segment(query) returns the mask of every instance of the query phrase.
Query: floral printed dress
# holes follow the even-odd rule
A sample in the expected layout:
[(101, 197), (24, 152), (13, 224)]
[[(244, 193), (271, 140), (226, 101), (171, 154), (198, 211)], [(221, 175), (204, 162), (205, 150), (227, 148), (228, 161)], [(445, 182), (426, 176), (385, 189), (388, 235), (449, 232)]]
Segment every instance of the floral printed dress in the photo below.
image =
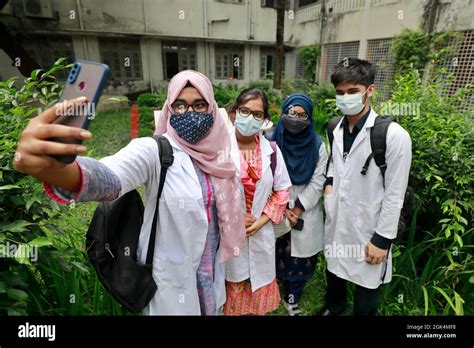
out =
[[(278, 308), (281, 299), (277, 282), (275, 278), (271, 283), (260, 288), (252, 293), (250, 279), (245, 280), (241, 282), (226, 282), (226, 292), (227, 298), (224, 308), (224, 315), (263, 315)], [(256, 186), (262, 175), (262, 157), (259, 137), (256, 135), (256, 147), (250, 151), (239, 149), (241, 161), (241, 178), (244, 189), (247, 214), (251, 213)], [(284, 217), (284, 213), (289, 197), (289, 189), (278, 191), (274, 191), (269, 198), (263, 211), (270, 219), (274, 223), (280, 223)]]

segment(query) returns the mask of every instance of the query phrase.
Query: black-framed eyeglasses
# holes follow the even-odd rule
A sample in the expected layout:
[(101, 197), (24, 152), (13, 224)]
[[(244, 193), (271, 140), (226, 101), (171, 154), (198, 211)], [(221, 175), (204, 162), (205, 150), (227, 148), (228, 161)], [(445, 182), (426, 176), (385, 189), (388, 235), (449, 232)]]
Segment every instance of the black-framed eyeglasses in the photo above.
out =
[(190, 106), (195, 112), (197, 112), (204, 113), (208, 111), (209, 104), (205, 101), (197, 101), (190, 105), (183, 101), (175, 101), (175, 102), (171, 104), (171, 110), (176, 113), (179, 114), (183, 114), (188, 111)]
[(253, 116), (255, 120), (259, 121), (263, 121), (265, 119), (265, 115), (263, 111), (253, 111), (247, 107), (239, 107), (237, 111), (242, 115), (242, 116), (247, 117), (251, 115)]
[(301, 112), (299, 113), (293, 110), (295, 109), (291, 108), (290, 108), (287, 113), (288, 116), (293, 118), (297, 118), (302, 120), (306, 120), (310, 117), (309, 116), (306, 112)]

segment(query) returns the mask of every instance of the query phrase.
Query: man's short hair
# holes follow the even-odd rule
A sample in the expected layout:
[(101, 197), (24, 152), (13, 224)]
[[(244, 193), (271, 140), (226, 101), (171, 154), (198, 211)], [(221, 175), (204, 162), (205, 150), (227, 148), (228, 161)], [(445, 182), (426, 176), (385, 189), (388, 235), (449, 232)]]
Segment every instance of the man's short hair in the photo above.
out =
[(376, 70), (375, 66), (368, 61), (356, 58), (344, 58), (334, 67), (334, 71), (331, 75), (331, 82), (336, 88), (338, 84), (348, 82), (353, 82), (357, 84), (362, 84), (367, 87), (372, 84), (374, 84), (375, 78)]

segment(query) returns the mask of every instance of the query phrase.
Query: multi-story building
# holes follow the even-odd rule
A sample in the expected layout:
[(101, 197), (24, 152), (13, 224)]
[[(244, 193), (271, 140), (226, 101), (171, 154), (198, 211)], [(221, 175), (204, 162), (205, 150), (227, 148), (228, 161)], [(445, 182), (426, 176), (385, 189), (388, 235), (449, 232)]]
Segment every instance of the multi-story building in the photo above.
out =
[[(20, 28), (24, 38), (22, 44), (40, 65), (47, 67), (60, 56), (68, 57), (70, 62), (79, 59), (105, 62), (112, 68), (108, 88), (109, 94), (124, 94), (153, 89), (164, 84), (177, 72), (184, 69), (196, 69), (208, 75), (214, 84), (225, 83), (244, 84), (250, 81), (267, 78), (275, 63), (276, 12), (272, 7), (274, 0), (10, 0), (0, 13), (0, 20)], [(285, 18), (285, 50), (284, 73), (290, 79), (303, 74), (303, 66), (296, 47), (322, 43), (322, 52), (316, 73), (316, 82), (329, 81), (332, 66), (344, 57), (368, 58), (379, 66), (378, 83), (382, 85), (391, 80), (393, 69), (389, 55), (391, 40), (405, 28), (438, 31), (454, 30), (463, 32), (464, 40), (459, 46), (457, 65), (451, 68), (457, 77), (453, 89), (474, 81), (474, 2), (470, 0), (288, 0)], [(0, 50), (0, 78), (5, 79), (20, 74), (11, 58)]]

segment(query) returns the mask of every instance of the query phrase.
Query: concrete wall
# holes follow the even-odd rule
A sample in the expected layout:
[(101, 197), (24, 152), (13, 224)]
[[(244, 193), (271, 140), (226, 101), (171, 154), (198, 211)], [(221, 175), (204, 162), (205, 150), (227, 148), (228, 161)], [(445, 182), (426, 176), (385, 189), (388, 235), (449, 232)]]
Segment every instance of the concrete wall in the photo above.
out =
[[(11, 0), (14, 14), (21, 19), (24, 32), (42, 37), (50, 35), (68, 35), (72, 40), (76, 59), (101, 61), (98, 37), (127, 37), (139, 40), (143, 73), (143, 80), (130, 82), (116, 82), (109, 85), (108, 92), (123, 94), (156, 87), (164, 84), (162, 54), (162, 40), (183, 40), (195, 42), (197, 54), (197, 70), (207, 74), (214, 83), (244, 84), (259, 78), (260, 50), (261, 45), (275, 45), (276, 11), (269, 8), (261, 8), (261, 0), (244, 0), (242, 4), (227, 3), (211, 0), (51, 0), (55, 19), (35, 19), (24, 16), (22, 0)], [(321, 41), (323, 44), (336, 42), (359, 41), (359, 57), (365, 57), (367, 40), (396, 36), (404, 28), (417, 29), (424, 23), (428, 0), (325, 0), (326, 15), (321, 15), (321, 3), (309, 5), (302, 8), (295, 8), (295, 0), (289, 0), (289, 6), (285, 18), (285, 42), (290, 47), (310, 45)], [(231, 81), (215, 79), (214, 43), (244, 44), (244, 79)], [(439, 11), (434, 28), (440, 31), (448, 29), (459, 30), (473, 29), (473, 0), (440, 0)], [(0, 75), (4, 79), (14, 75), (20, 75), (16, 68), (11, 67), (11, 60), (0, 51)], [(296, 50), (290, 50), (285, 56), (285, 75), (291, 78), (295, 75)]]

